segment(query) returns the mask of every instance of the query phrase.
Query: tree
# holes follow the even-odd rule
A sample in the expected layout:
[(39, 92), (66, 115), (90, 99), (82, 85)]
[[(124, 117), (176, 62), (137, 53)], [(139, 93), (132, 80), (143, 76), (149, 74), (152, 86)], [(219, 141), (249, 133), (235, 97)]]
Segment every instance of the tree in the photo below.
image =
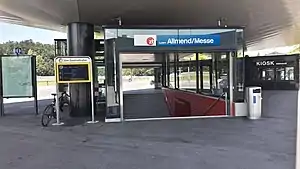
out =
[(300, 54), (300, 44), (298, 45), (296, 45), (293, 50), (290, 51), (289, 54)]
[(153, 76), (154, 74), (154, 68), (127, 68), (122, 70), (122, 75), (125, 76)]
[(18, 42), (11, 41), (0, 44), (0, 54), (3, 55), (15, 55), (12, 51), (16, 48), (21, 48), (22, 50), (22, 54), (32, 55), (36, 56), (36, 60), (37, 66), (36, 64), (37, 74), (39, 76), (47, 76), (54, 75), (54, 62), (53, 60), (55, 56), (54, 45), (47, 44), (43, 44), (38, 42), (35, 43), (34, 41), (30, 39), (31, 40), (26, 40)]

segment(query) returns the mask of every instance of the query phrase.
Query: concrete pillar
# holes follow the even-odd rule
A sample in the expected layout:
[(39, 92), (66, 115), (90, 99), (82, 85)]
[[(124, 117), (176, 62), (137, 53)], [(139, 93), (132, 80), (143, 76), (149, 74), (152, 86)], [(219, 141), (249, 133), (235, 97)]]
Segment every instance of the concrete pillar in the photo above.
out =
[[(94, 55), (95, 51), (94, 48), (94, 25), (86, 23), (71, 23), (69, 24), (68, 25), (68, 54), (71, 56), (90, 56), (94, 61)], [(90, 89), (91, 91), (90, 83), (83, 83), (79, 84), (70, 84), (70, 89), (69, 89), (71, 97), (71, 109), (70, 116), (76, 117), (89, 116), (91, 113), (91, 108)]]

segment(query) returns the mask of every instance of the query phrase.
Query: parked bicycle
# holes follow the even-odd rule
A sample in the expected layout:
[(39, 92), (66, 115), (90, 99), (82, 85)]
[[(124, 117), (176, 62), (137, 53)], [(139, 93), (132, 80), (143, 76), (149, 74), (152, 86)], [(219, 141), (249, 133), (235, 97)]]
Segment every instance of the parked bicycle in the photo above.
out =
[[(41, 122), (42, 126), (47, 127), (51, 120), (57, 118), (56, 109), (56, 94), (52, 93), (54, 94), (50, 94), (53, 96), (53, 100), (52, 100), (51, 104), (47, 105), (44, 110), (42, 115)], [(69, 100), (70, 96), (65, 92), (63, 92), (59, 98), (59, 106), (60, 112), (63, 112), (63, 108), (65, 105), (69, 105)]]

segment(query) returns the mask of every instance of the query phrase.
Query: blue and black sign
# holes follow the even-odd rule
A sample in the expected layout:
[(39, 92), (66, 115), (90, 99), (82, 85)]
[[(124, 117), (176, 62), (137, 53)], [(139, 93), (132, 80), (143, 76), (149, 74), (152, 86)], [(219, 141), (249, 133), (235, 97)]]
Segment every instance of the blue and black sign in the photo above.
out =
[(220, 46), (220, 35), (157, 35), (157, 46)]
[(14, 48), (14, 51), (13, 49), (14, 54), (18, 55), (22, 54), (22, 49), (20, 48)]
[(116, 39), (116, 47), (118, 51), (127, 52), (149, 52), (153, 51), (157, 52), (161, 51), (165, 52), (166, 51), (192, 52), (211, 52), (216, 50), (221, 51), (236, 50), (242, 48), (237, 42), (237, 34), (236, 30), (222, 30), (222, 32), (214, 33), (218, 30), (202, 30), (198, 33), (194, 31), (192, 35), (190, 34), (181, 34), (178, 30), (178, 34), (174, 33), (166, 34), (166, 31), (162, 32), (157, 31), (157, 33), (152, 30), (149, 32), (153, 32), (153, 34), (136, 34), (132, 29), (134, 36), (120, 37)]

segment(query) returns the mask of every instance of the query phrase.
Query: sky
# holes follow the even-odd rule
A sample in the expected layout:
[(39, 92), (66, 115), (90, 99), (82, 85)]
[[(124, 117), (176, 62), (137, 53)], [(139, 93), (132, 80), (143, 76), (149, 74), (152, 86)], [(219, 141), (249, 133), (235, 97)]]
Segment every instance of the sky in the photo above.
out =
[(32, 39), (35, 42), (39, 42), (47, 44), (54, 44), (54, 39), (66, 39), (66, 33), (64, 33), (53, 31), (43, 29), (28, 27), (24, 26), (16, 25), (0, 22), (0, 43), (6, 42), (10, 40), (13, 41), (19, 41)]

